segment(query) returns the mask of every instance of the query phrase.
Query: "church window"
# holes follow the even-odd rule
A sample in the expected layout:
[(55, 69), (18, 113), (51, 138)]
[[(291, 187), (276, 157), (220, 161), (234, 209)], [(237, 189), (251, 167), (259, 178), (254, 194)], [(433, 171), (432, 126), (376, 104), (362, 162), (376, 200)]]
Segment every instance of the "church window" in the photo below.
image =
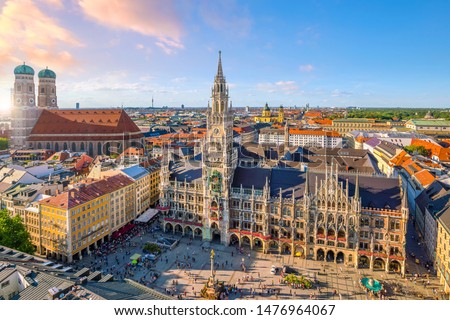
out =
[(31, 84), (28, 88), (30, 93), (31, 92), (33, 91), (32, 88)]
[(55, 93), (54, 90), (54, 88), (52, 88), (51, 91), (51, 93)]
[(17, 87), (17, 91), (21, 91), (22, 89), (21, 85), (18, 85)]
[(42, 87), (41, 89), (41, 93), (44, 94), (45, 92), (45, 88)]

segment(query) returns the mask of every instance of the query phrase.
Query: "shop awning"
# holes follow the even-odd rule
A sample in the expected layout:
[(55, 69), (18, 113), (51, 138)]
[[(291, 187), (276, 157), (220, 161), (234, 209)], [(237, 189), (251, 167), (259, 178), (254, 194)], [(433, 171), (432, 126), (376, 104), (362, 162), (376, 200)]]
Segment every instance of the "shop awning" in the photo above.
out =
[(138, 222), (146, 223), (152, 219), (158, 212), (158, 210), (153, 208), (151, 208), (146, 211), (140, 216), (133, 221)]

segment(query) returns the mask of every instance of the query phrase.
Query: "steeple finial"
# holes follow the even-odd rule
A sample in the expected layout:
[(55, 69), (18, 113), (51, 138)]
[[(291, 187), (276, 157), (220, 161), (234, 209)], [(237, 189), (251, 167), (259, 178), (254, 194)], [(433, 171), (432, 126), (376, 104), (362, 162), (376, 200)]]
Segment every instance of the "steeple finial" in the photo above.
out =
[(356, 175), (355, 187), (355, 191), (354, 198), (358, 200), (360, 196), (359, 195), (359, 173), (358, 171)]
[(221, 60), (221, 51), (219, 51), (219, 55), (218, 66), (217, 76), (215, 77), (223, 77), (222, 63)]

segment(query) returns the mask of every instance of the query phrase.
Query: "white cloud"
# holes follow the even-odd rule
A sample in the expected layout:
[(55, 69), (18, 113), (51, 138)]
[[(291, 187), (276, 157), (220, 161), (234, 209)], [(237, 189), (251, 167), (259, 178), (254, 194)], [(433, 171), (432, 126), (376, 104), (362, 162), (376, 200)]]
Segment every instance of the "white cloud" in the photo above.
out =
[(338, 89), (334, 89), (331, 93), (332, 97), (346, 97), (352, 95), (352, 92), (340, 90)]
[(315, 69), (313, 65), (309, 64), (305, 64), (307, 65), (300, 65), (299, 70), (302, 72), (310, 72), (314, 70)]
[(171, 55), (175, 53), (175, 50), (169, 46), (162, 42), (155, 42), (155, 45), (163, 50), (167, 55)]
[(289, 94), (300, 93), (299, 88), (295, 81), (280, 81), (273, 83), (269, 82), (263, 83), (258, 83), (257, 85), (257, 89), (271, 93), (281, 92), (282, 93)]
[(171, 81), (175, 83), (179, 83), (184, 82), (187, 80), (187, 77), (176, 77), (175, 79), (174, 77)]
[(79, 0), (79, 4), (85, 14), (90, 18), (100, 24), (110, 28), (133, 31), (146, 36), (151, 36), (158, 40), (154, 43), (167, 54), (173, 54), (176, 49), (184, 49), (181, 38), (183, 32), (179, 17), (175, 10), (173, 0), (158, 1), (134, 0), (132, 4), (126, 1), (96, 0)]
[[(76, 60), (69, 51), (70, 48), (84, 46), (70, 31), (61, 26), (57, 20), (51, 17), (44, 11), (39, 8), (36, 3), (30, 0), (7, 0), (0, 9), (0, 64), (5, 64), (20, 63), (24, 61), (38, 68), (42, 68), (48, 66), (58, 72), (76, 64)], [(51, 1), (57, 6), (58, 1)]]

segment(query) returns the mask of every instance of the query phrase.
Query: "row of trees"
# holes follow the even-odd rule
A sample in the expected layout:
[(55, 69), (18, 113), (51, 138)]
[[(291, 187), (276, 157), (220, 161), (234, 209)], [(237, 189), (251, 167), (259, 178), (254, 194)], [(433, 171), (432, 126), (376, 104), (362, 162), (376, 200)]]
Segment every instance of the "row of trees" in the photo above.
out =
[[(423, 118), (428, 113), (429, 109), (418, 109), (410, 108), (412, 109), (402, 108), (393, 109), (377, 108), (367, 108), (365, 109), (361, 109), (353, 110), (349, 111), (347, 117), (350, 118), (371, 118), (381, 120), (400, 120), (419, 119)], [(443, 109), (433, 109), (432, 113), (435, 118), (441, 118), (445, 119), (450, 120), (450, 114), (449, 110)]]
[(27, 253), (32, 254), (36, 251), (31, 241), (31, 238), (24, 225), (20, 217), (21, 216), (17, 216), (11, 217), (7, 211), (8, 210), (0, 210), (0, 245), (1, 245), (17, 250)]

